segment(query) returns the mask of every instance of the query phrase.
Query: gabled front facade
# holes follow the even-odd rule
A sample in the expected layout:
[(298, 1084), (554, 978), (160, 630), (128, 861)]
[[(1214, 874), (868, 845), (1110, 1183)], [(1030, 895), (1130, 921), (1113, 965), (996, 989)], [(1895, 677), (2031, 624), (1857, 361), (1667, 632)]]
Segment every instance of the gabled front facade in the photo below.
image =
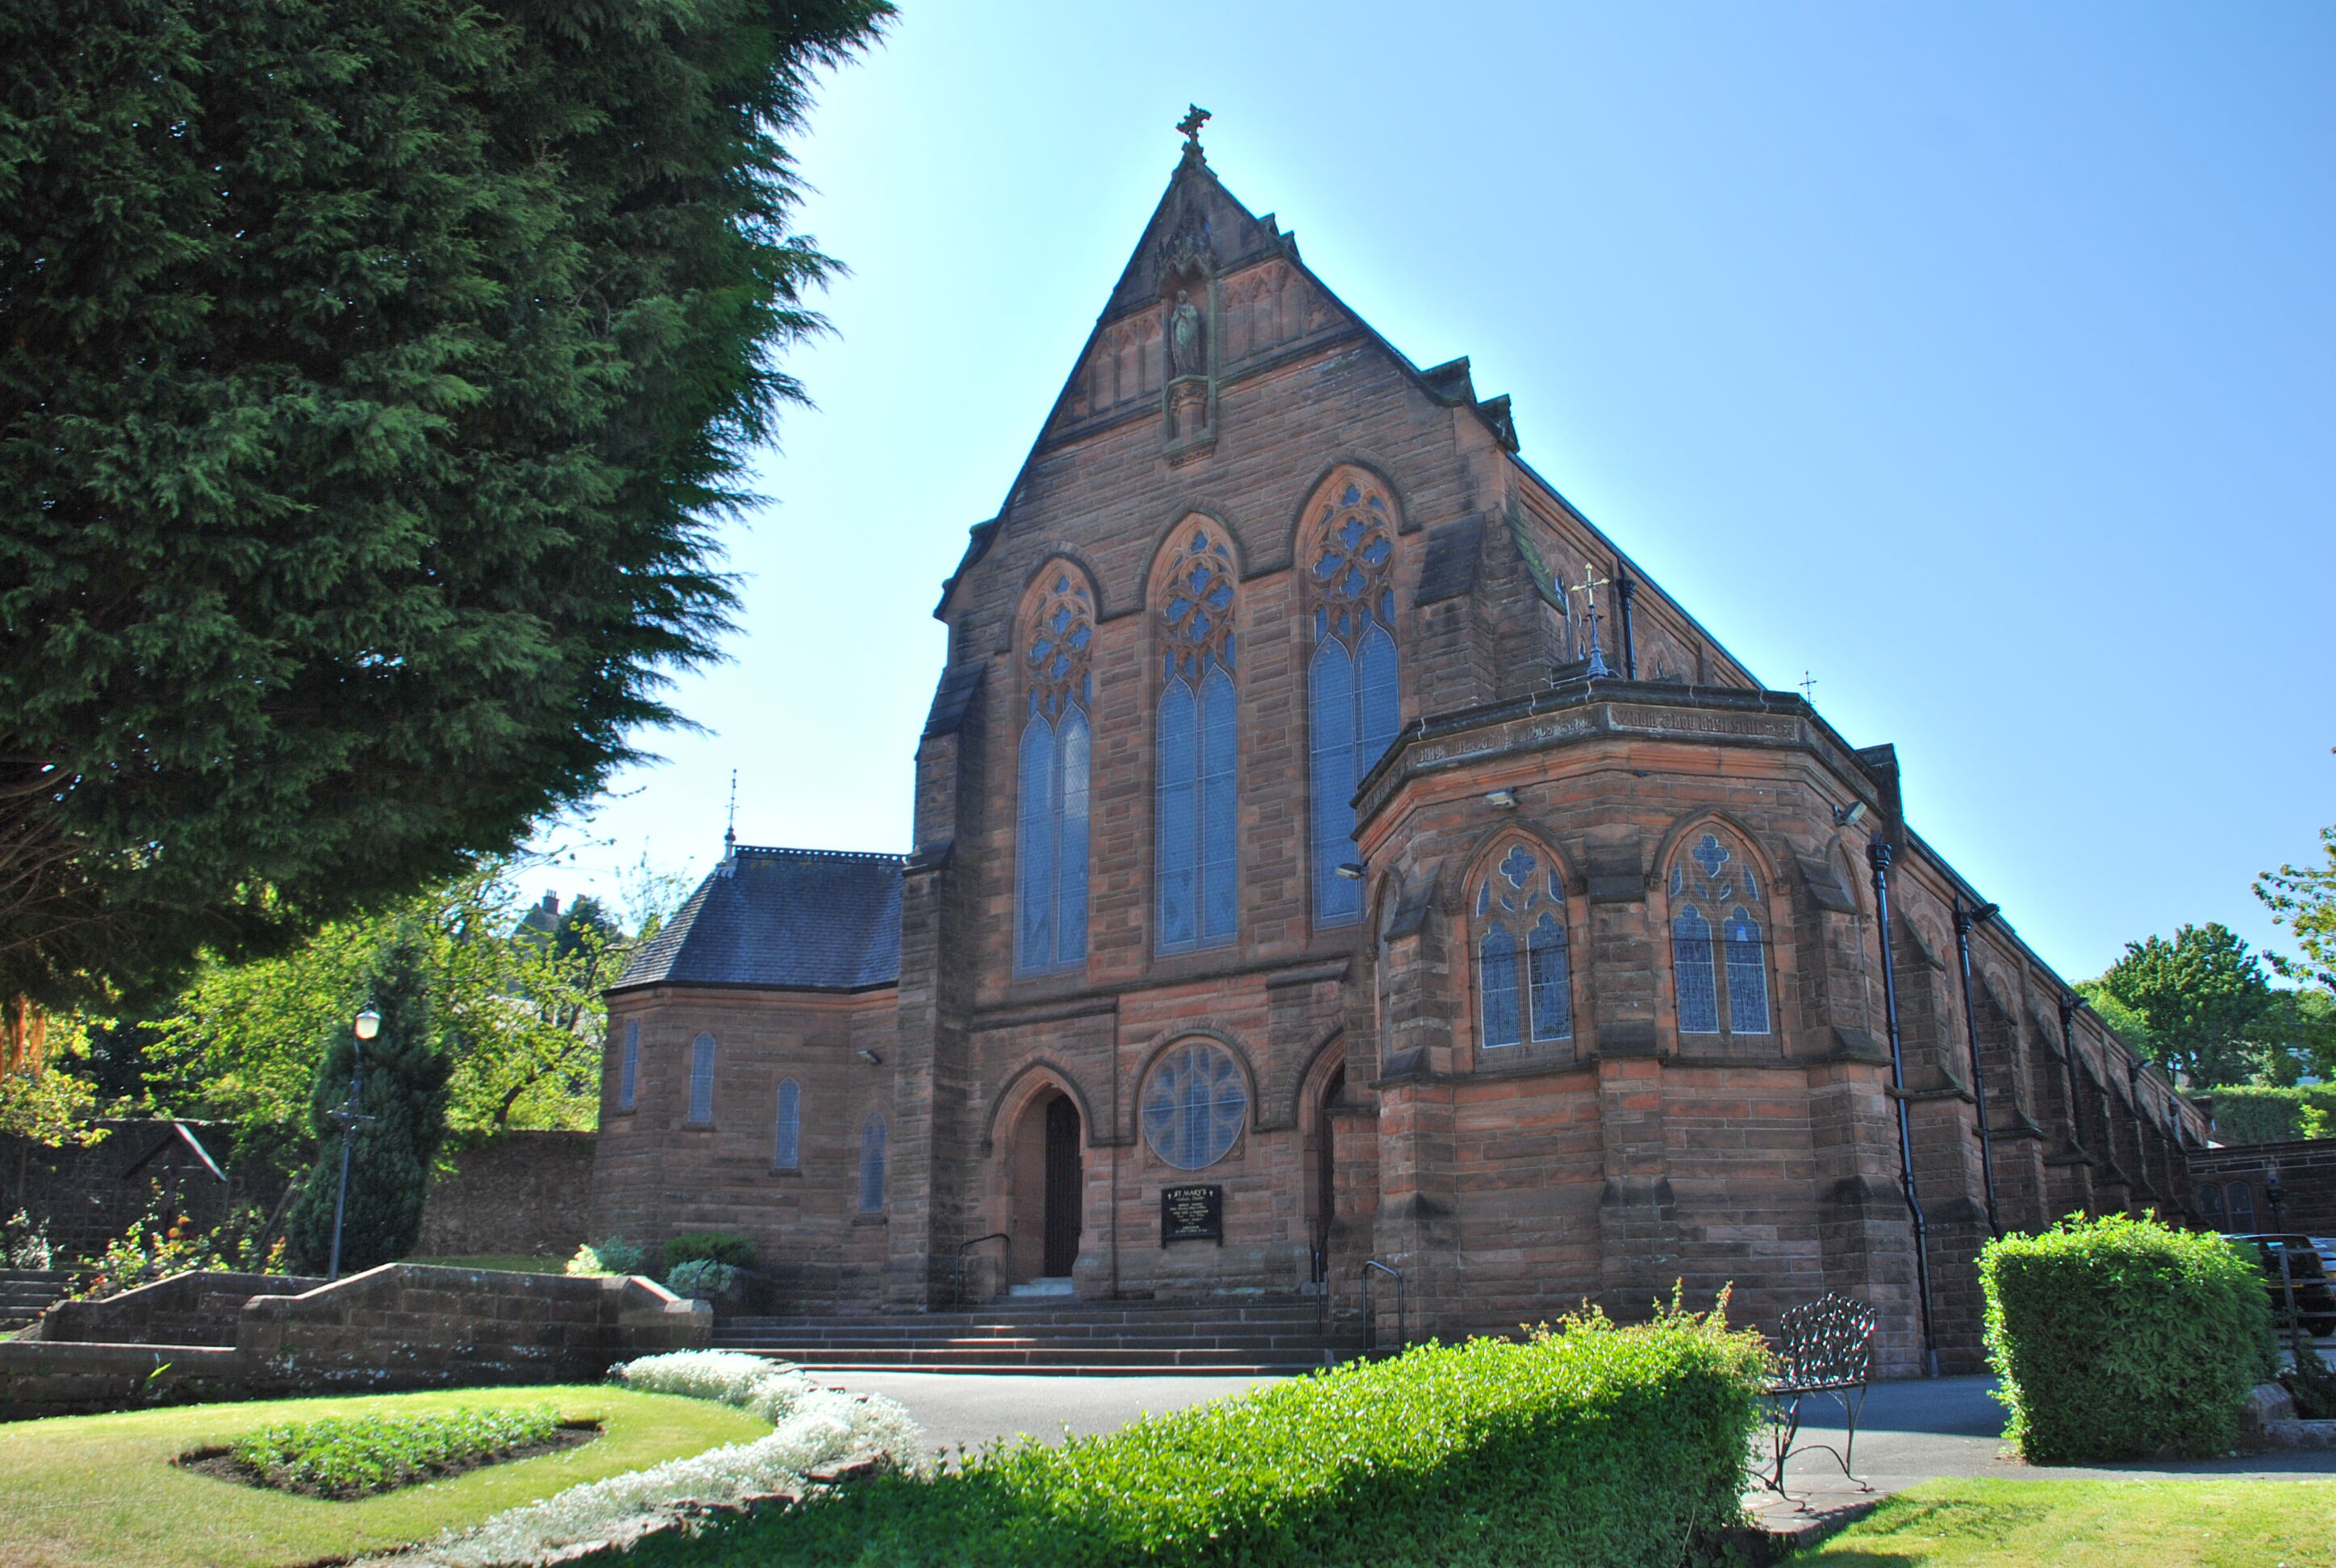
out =
[[(1696, 1292), (1730, 1283), (1757, 1319), (1834, 1288), (1881, 1306), (1891, 1364), (1911, 1366), (1922, 1338), (1867, 843), (1893, 849), (1894, 955), (1916, 1188), (1926, 1214), (1936, 1333), (1951, 1361), (1977, 1349), (1969, 1267), (1986, 1200), (1952, 911), (1980, 901), (1902, 823), (1889, 748), (1853, 751), (1798, 696), (1768, 691), (1519, 457), (1505, 398), (1478, 398), (1465, 361), (1420, 371), (1345, 307), (1300, 261), (1294, 240), (1232, 199), (1192, 143), (997, 519), (979, 525), (938, 608), (950, 649), (918, 755), (914, 852), (892, 868), (898, 970), (854, 969), (850, 985), (707, 981), (644, 960), (617, 991), (596, 1215), (642, 1238), (714, 1225), (747, 1233), (803, 1302), (906, 1311), (1016, 1286), (1125, 1299), (1319, 1290), (1350, 1307), (1367, 1258), (1403, 1272), (1415, 1319), (1438, 1332), (1510, 1329), (1592, 1297), (1630, 1312), (1681, 1279)], [(1971, 933), (1997, 1207), (2010, 1225), (2082, 1207), (2183, 1206), (2180, 1150), (2204, 1125), (2084, 1014), (2061, 1023), (2065, 988), (1998, 921)], [(717, 1060), (695, 1124), (679, 1099), (701, 1035)], [(771, 1164), (793, 1115), (799, 1174)], [(652, 1078), (668, 1110), (645, 1120), (639, 1097)]]

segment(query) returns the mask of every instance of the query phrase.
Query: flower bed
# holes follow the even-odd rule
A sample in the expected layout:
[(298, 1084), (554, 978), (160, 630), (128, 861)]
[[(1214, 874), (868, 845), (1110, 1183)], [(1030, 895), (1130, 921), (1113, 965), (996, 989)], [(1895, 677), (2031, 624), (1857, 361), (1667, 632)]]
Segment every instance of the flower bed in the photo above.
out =
[(774, 1424), (770, 1436), (574, 1487), (387, 1560), (401, 1568), (509, 1568), (569, 1560), (579, 1548), (628, 1545), (707, 1512), (799, 1496), (807, 1487), (806, 1472), (847, 1457), (874, 1456), (900, 1467), (914, 1466), (923, 1439), (921, 1431), (897, 1402), (878, 1397), (847, 1395), (818, 1386), (793, 1366), (733, 1352), (691, 1351), (649, 1357), (610, 1368), (609, 1378), (638, 1392), (675, 1395), (727, 1404)]
[(340, 1501), (366, 1496), (501, 1461), (572, 1446), (598, 1436), (597, 1423), (562, 1424), (553, 1406), (528, 1407), (479, 1407), (406, 1415), (326, 1419), (273, 1426), (248, 1434), (228, 1447), (198, 1449), (181, 1458), (182, 1466), (277, 1489)]
[(1524, 1563), (1601, 1568), (1675, 1568), (1697, 1534), (1736, 1521), (1767, 1359), (1753, 1335), (1728, 1331), (1718, 1318), (1670, 1313), (1650, 1324), (1621, 1329), (1593, 1313), (1523, 1344), (1490, 1340), (1416, 1349), (1395, 1360), (1350, 1366), (1051, 1449), (1031, 1442), (985, 1453), (942, 1475), (883, 1475), (694, 1536), (645, 1540), (622, 1560), (626, 1568), (759, 1568), (771, 1563), (897, 1568), (925, 1564), (1075, 1568), (1106, 1565), (1434, 1564), (1460, 1568)]

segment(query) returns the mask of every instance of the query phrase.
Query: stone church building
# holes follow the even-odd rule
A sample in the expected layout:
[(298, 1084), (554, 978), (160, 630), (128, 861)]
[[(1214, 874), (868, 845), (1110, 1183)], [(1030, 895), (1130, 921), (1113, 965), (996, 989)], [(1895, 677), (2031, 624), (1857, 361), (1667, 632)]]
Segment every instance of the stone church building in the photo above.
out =
[[(1885, 1365), (1916, 1370), (1928, 1330), (1949, 1368), (1977, 1357), (1976, 1251), (1990, 1224), (2032, 1229), (2072, 1210), (2187, 1209), (2184, 1149), (2205, 1140), (2202, 1117), (2128, 1051), (1902, 817), (1892, 748), (1851, 745), (1796, 693), (1769, 690), (1520, 455), (1507, 398), (1479, 396), (1465, 359), (1421, 370), (1338, 300), (1274, 222), (1234, 200), (1193, 138), (996, 518), (978, 524), (938, 605), (949, 651), (917, 752), (913, 852), (904, 857), (735, 845), (614, 988), (592, 1203), (595, 1233), (740, 1232), (793, 1309), (907, 1313), (1006, 1292), (1163, 1300), (1322, 1292), (1350, 1314), (1367, 1260), (1401, 1273), (1413, 1332), (1504, 1331), (1593, 1299), (1629, 1317), (1682, 1280), (1695, 1302), (1733, 1281), (1739, 1320), (1839, 1290), (1881, 1309)], [(1874, 845), (1887, 851), (1888, 928), (1878, 921)]]

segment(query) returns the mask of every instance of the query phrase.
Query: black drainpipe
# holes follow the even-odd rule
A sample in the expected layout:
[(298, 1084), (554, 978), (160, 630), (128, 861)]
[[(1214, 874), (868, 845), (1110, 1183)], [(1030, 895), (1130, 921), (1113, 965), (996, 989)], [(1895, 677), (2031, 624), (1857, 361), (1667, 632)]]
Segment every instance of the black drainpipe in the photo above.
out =
[(1625, 679), (1637, 680), (1632, 612), (1636, 584), (1624, 564), (1617, 558), (1614, 575), (1619, 609)]
[(1918, 1297), (1928, 1377), (1936, 1378), (1939, 1370), (1927, 1262), (1927, 1224), (1917, 1193), (1911, 1140), (1911, 1124), (1903, 1061), (1903, 1051), (1889, 924), (1888, 868), (1893, 855), (1887, 841), (1878, 834), (1869, 843), (1867, 852), (1876, 897), (1884, 995), (1886, 1032), (1890, 1047), (1900, 1146), (1902, 1191), (1911, 1216), (1914, 1235)]

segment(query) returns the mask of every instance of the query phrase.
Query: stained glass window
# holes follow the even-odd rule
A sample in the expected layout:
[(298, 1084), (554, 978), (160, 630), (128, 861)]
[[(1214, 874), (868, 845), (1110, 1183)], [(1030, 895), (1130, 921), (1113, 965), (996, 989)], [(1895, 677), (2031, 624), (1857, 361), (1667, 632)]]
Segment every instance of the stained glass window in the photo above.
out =
[(1163, 621), (1163, 690), (1157, 720), (1156, 945), (1163, 953), (1230, 944), (1237, 929), (1237, 747), (1233, 563), (1225, 543), (1210, 530), (1199, 529), (1177, 550), (1161, 610)]
[(1570, 961), (1562, 879), (1543, 850), (1512, 842), (1477, 884), (1475, 901), (1478, 1047), (1488, 1050), (1571, 1039), (1572, 1033)]
[(1364, 774), (1394, 738), (1399, 726), (1399, 683), (1391, 575), (1395, 526), (1384, 497), (1361, 483), (1348, 482), (1319, 511), (1306, 564), (1315, 644), (1309, 668), (1309, 756), (1312, 875), (1317, 924), (1338, 926), (1361, 918), (1362, 883), (1336, 874), (1338, 866), (1354, 859), (1352, 798)]
[(640, 1026), (638, 1018), (627, 1022), (620, 1058), (618, 1101), (619, 1109), (628, 1111), (635, 1109), (638, 1089), (640, 1037)]
[(1029, 692), (1017, 768), (1017, 973), (1036, 974), (1079, 967), (1086, 959), (1092, 684), (1093, 602), (1082, 578), (1059, 570), (1031, 618), (1025, 660)]
[(1199, 1170), (1216, 1163), (1230, 1151), (1245, 1124), (1248, 1104), (1241, 1070), (1230, 1051), (1214, 1041), (1195, 1040), (1170, 1048), (1154, 1070), (1142, 1100), (1142, 1117), (1146, 1143), (1163, 1161), (1181, 1170)]
[(2235, 1182), (2228, 1184), (2226, 1191), (2228, 1222), (2234, 1232), (2253, 1233), (2255, 1221), (2251, 1183)]
[(1717, 833), (1705, 833), (1673, 862), (1669, 881), (1672, 910), (1672, 954), (1679, 1031), (1683, 1034), (1766, 1036), (1772, 1032), (1764, 931), (1757, 913), (1760, 893), (1756, 875)]
[(888, 1158), (888, 1126), (881, 1112), (871, 1112), (861, 1129), (858, 1207), (861, 1213), (881, 1213), (885, 1205)]
[(688, 1120), (693, 1123), (706, 1123), (712, 1120), (716, 1043), (711, 1033), (700, 1033), (696, 1037), (692, 1047)]
[(801, 1091), (797, 1080), (786, 1078), (778, 1086), (774, 1127), (774, 1166), (779, 1170), (792, 1171), (799, 1168), (801, 1118)]

